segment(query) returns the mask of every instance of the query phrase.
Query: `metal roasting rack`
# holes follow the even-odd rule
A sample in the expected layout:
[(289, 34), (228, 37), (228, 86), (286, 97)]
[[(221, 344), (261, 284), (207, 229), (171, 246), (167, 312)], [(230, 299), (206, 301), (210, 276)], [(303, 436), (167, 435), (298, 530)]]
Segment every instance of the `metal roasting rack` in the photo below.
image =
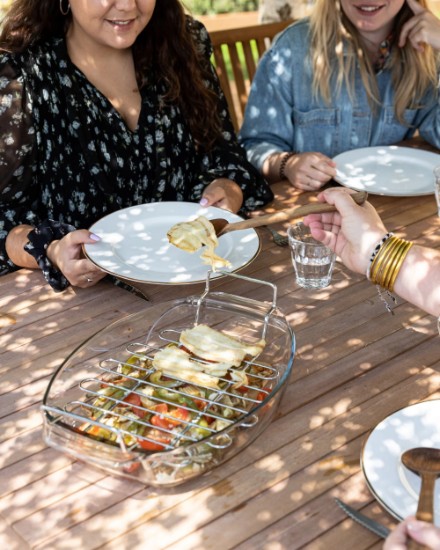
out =
[[(42, 407), (46, 422), (49, 443), (63, 451), (63, 445), (50, 436), (52, 427), (57, 430), (60, 426), (84, 438), (117, 448), (128, 457), (157, 455), (161, 465), (173, 469), (172, 478), (176, 478), (175, 472), (197, 462), (211, 461), (213, 456), (210, 451), (223, 450), (231, 446), (236, 435), (228, 429), (236, 424), (241, 428), (248, 429), (255, 427), (260, 420), (257, 410), (267, 402), (280, 380), (279, 368), (275, 365), (270, 365), (256, 357), (249, 361), (243, 361), (239, 367), (230, 368), (227, 372), (239, 371), (245, 374), (247, 382), (237, 391), (237, 382), (230, 376), (217, 377), (219, 381), (218, 387), (194, 383), (167, 372), (165, 392), (163, 383), (152, 365), (153, 358), (159, 350), (171, 345), (178, 346), (181, 328), (166, 327), (154, 332), (155, 323), (148, 333), (145, 341), (134, 340), (127, 343), (124, 348), (125, 357), (121, 358), (121, 349), (117, 354), (109, 353), (93, 365), (92, 375), (81, 378), (74, 388), (74, 397), (60, 404), (47, 398), (47, 391)], [(269, 286), (272, 290), (272, 301), (262, 310), (261, 338), (265, 338), (273, 315), (277, 313), (277, 289), (275, 285), (240, 275), (227, 273), (226, 275)], [(207, 274), (205, 291), (194, 300), (192, 327), (199, 324), (205, 307), (211, 307), (210, 273)], [(151, 420), (158, 413), (155, 407), (162, 404), (189, 412), (186, 418), (180, 418), (177, 427), (168, 409), (159, 416), (171, 423), (167, 426), (152, 425)], [(157, 451), (145, 451), (141, 442), (157, 443), (158, 432), (163, 450)], [(188, 387), (199, 391), (196, 409), (185, 403), (185, 398), (191, 397)], [(124, 400), (131, 394), (144, 398), (148, 395), (147, 404), (132, 405)], [(211, 419), (211, 423), (203, 426), (203, 437), (193, 435), (202, 417)], [(237, 302), (234, 306), (239, 310), (247, 305), (248, 299), (236, 297)], [(99, 458), (99, 452), (92, 462), (108, 465), (108, 457)], [(209, 364), (202, 359), (193, 356), (190, 360), (198, 364)], [(220, 430), (211, 427), (216, 421), (224, 427)], [(84, 449), (77, 453), (79, 459), (83, 457)], [(116, 383), (122, 376), (125, 384)], [(150, 341), (150, 335), (154, 333), (155, 338)], [(133, 422), (137, 424), (133, 434)], [(151, 430), (156, 431), (153, 439)], [(216, 298), (223, 293), (215, 293)], [(134, 415), (132, 409), (140, 414)]]

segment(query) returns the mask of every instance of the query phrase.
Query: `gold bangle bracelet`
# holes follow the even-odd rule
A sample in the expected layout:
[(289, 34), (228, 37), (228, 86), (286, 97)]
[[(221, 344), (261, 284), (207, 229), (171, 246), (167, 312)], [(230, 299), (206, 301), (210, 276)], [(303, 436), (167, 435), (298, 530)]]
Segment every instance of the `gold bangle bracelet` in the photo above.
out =
[(394, 285), (399, 273), (403, 263), (410, 249), (413, 245), (413, 243), (409, 241), (406, 241), (406, 246), (402, 252), (394, 270), (393, 276), (390, 281), (388, 287), (391, 292), (394, 290)]
[(377, 276), (383, 265), (383, 262), (387, 255), (387, 251), (392, 247), (393, 247), (397, 239), (396, 237), (392, 236), (384, 243), (374, 259), (374, 260), (371, 266), (370, 273), (370, 279), (373, 283), (377, 284)]
[(390, 259), (386, 270), (384, 273), (380, 283), (383, 288), (389, 289), (390, 282), (394, 275), (401, 256), (407, 246), (407, 242), (403, 240), (399, 240), (398, 246), (395, 248), (394, 253)]
[(387, 241), (377, 255), (373, 263), (372, 268), (370, 280), (375, 284), (379, 284), (383, 277), (383, 272), (387, 267), (389, 259), (393, 252), (396, 247), (399, 243), (399, 239), (393, 236)]

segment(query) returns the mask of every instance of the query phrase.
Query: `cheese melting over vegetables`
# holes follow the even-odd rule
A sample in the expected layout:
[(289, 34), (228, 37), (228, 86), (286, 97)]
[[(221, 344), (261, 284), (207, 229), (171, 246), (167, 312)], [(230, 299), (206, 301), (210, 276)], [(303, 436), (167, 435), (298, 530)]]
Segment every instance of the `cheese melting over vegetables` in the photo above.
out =
[(195, 355), (209, 361), (220, 361), (228, 363), (232, 366), (239, 366), (243, 361), (246, 356), (256, 357), (264, 348), (266, 343), (263, 339), (254, 344), (246, 343), (211, 328), (202, 324), (181, 333), (180, 342), (190, 351)]
[(205, 216), (201, 216), (192, 221), (186, 222), (181, 222), (171, 227), (167, 234), (169, 242), (175, 246), (187, 252), (193, 253), (199, 250), (203, 246), (207, 246), (200, 256), (204, 264), (211, 265), (213, 269), (232, 266), (229, 261), (215, 254), (214, 252), (218, 245), (218, 240), (213, 226)]
[[(230, 368), (240, 366), (246, 357), (254, 357), (263, 351), (266, 343), (263, 339), (254, 344), (246, 343), (226, 335), (205, 325), (198, 325), (181, 333), (180, 342), (187, 350), (174, 346), (169, 346), (158, 351), (155, 355), (153, 361), (153, 367), (166, 375), (175, 376), (184, 380), (202, 385), (207, 387), (218, 388), (219, 378), (225, 376)], [(248, 383), (246, 372), (233, 369), (229, 373), (234, 383), (233, 388), (239, 387)]]

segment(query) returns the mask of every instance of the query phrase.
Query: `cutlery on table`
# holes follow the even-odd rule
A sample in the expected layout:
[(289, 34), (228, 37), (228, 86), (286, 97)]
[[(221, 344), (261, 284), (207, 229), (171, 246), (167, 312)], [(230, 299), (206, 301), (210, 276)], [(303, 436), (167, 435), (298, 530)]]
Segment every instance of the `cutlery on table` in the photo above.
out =
[(352, 519), (378, 536), (385, 539), (388, 535), (390, 533), (390, 529), (348, 505), (337, 498), (334, 498), (336, 502), (345, 513)]
[[(434, 488), (436, 479), (440, 476), (440, 449), (421, 447), (406, 450), (401, 457), (402, 462), (407, 468), (421, 477), (421, 487), (416, 515), (417, 519), (428, 522), (433, 523), (434, 509)], [(409, 541), (408, 548), (411, 550), (425, 549), (427, 547), (414, 541)]]
[(273, 239), (273, 241), (276, 245), (281, 246), (286, 246), (288, 243), (288, 239), (287, 235), (283, 235), (279, 233), (275, 230), (269, 226), (262, 226), (264, 227), (269, 231)]
[[(256, 217), (238, 222), (228, 223), (227, 219), (218, 218), (210, 220), (214, 228), (216, 235), (219, 236), (227, 232), (263, 226), (270, 224), (289, 220), (305, 216), (312, 213), (319, 213), (332, 212), (336, 210), (334, 206), (326, 203), (312, 203), (307, 205), (294, 207), (281, 211)], [(357, 204), (362, 204), (367, 200), (368, 194), (364, 191), (360, 191), (350, 195)]]

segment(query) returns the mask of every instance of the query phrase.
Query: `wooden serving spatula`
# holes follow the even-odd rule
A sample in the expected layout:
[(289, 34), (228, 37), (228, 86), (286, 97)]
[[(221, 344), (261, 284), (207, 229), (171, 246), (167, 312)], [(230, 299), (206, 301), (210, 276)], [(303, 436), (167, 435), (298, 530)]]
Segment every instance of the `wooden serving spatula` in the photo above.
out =
[[(427, 522), (433, 523), (434, 501), (434, 488), (436, 479), (440, 476), (440, 449), (421, 447), (406, 450), (401, 457), (402, 462), (407, 468), (420, 476), (422, 482), (417, 511), (416, 518)], [(408, 542), (408, 549), (413, 550), (429, 550), (429, 548), (412, 540)]]
[[(326, 203), (319, 203), (317, 202), (306, 205), (293, 207), (282, 211), (264, 215), (238, 222), (228, 223), (227, 219), (218, 218), (209, 220), (214, 227), (215, 232), (217, 236), (221, 235), (228, 232), (263, 226), (279, 222), (281, 222), (305, 216), (312, 213), (319, 213), (332, 212), (336, 210), (334, 206)], [(357, 204), (363, 204), (367, 199), (368, 195), (366, 191), (361, 191), (350, 195)]]

